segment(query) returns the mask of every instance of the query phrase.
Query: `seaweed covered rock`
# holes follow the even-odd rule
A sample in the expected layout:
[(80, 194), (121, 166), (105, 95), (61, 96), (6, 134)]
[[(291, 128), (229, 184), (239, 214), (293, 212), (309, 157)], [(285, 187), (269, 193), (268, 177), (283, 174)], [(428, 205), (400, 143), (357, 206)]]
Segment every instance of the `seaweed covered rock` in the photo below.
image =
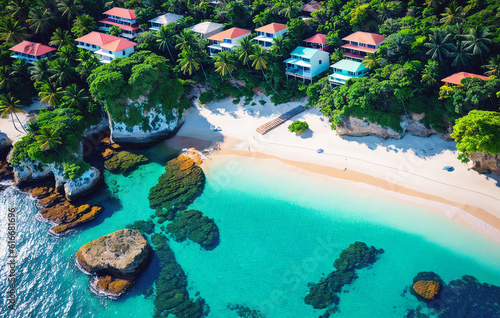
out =
[(105, 161), (104, 165), (106, 169), (115, 172), (124, 173), (128, 172), (137, 166), (141, 164), (145, 163), (149, 161), (149, 159), (143, 155), (139, 155), (126, 151), (120, 151), (114, 155), (109, 159)]
[(165, 218), (169, 220), (173, 220), (177, 211), (186, 209), (188, 205), (192, 203), (202, 192), (205, 184), (205, 176), (201, 168), (197, 165), (193, 159), (183, 154), (169, 161), (165, 167), (166, 171), (159, 179), (157, 185), (150, 189), (149, 197), (150, 207), (156, 210), (156, 216)]
[(148, 261), (151, 248), (146, 239), (137, 230), (123, 229), (101, 237), (82, 246), (77, 252), (77, 262), (83, 270), (92, 274), (112, 274), (119, 277), (128, 277), (137, 275), (145, 266)]
[(213, 219), (203, 216), (202, 212), (195, 210), (189, 210), (177, 214), (177, 216), (173, 221), (173, 222), (167, 225), (167, 229), (173, 236), (176, 240), (180, 242), (188, 239), (201, 245), (205, 249), (213, 249), (219, 244), (219, 230)]
[(174, 254), (168, 245), (168, 239), (163, 235), (155, 233), (152, 237), (152, 242), (155, 247), (155, 251), (159, 258), (161, 271), (155, 283), (156, 287), (155, 309), (154, 316), (156, 318), (166, 317), (172, 314), (178, 318), (198, 318), (203, 317), (206, 310), (208, 309), (203, 298), (199, 298), (195, 300), (190, 299), (187, 289), (187, 277), (183, 270), (177, 262)]
[(316, 309), (323, 309), (333, 305), (337, 305), (340, 299), (337, 294), (343, 286), (351, 283), (357, 276), (355, 270), (370, 266), (377, 260), (379, 254), (383, 253), (382, 249), (378, 250), (374, 247), (368, 247), (364, 242), (355, 242), (341, 252), (340, 256), (335, 260), (334, 265), (337, 270), (330, 273), (326, 278), (322, 278), (317, 284), (310, 284), (310, 290), (305, 299), (305, 303), (312, 306)]
[(108, 275), (101, 277), (93, 277), (91, 284), (91, 288), (96, 294), (111, 297), (116, 298), (122, 295), (134, 285), (134, 282), (131, 280), (116, 278)]
[(430, 300), (435, 299), (438, 294), (440, 290), (441, 285), (439, 282), (430, 280), (420, 280), (415, 283), (412, 287), (415, 292), (419, 295), (427, 300)]
[(153, 221), (149, 219), (145, 221), (141, 220), (137, 221), (131, 224), (127, 224), (126, 227), (128, 229), (133, 229), (146, 234), (152, 234), (154, 231), (155, 225)]
[(235, 311), (238, 316), (238, 317), (245, 318), (261, 318), (265, 316), (258, 310), (249, 308), (248, 306), (236, 304), (228, 304), (227, 307), (229, 309)]

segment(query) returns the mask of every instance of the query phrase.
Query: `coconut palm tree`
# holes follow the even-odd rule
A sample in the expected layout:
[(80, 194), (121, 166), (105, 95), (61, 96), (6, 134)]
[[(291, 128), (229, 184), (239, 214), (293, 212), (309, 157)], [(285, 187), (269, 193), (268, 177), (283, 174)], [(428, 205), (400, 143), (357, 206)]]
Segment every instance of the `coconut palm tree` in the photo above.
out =
[(42, 127), (39, 132), (39, 134), (35, 136), (36, 141), (42, 143), (41, 147), (40, 145), (40, 150), (44, 151), (44, 152), (52, 150), (59, 152), (57, 149), (58, 145), (62, 145), (62, 139), (61, 137), (54, 127)]
[(59, 106), (62, 99), (63, 94), (62, 91), (62, 87), (59, 87), (50, 81), (47, 81), (42, 83), (38, 89), (39, 91), (38, 95), (41, 99), (41, 103), (47, 103), (52, 106), (56, 106), (55, 107)]
[(440, 4), (441, 6), (442, 1), (443, 0), (426, 0), (427, 7), (430, 8), (428, 7), (437, 8)]
[(76, 46), (72, 45), (66, 45), (62, 47), (56, 52), (56, 55), (60, 58), (64, 58), (72, 62), (76, 60), (78, 56), (78, 51)]
[(195, 33), (189, 29), (186, 28), (181, 31), (179, 35), (175, 35), (175, 39), (176, 43), (175, 48), (179, 50), (183, 50), (188, 47), (193, 48), (195, 47), (199, 40), (198, 35), (199, 34)]
[(239, 88), (239, 87), (231, 73), (237, 69), (237, 67), (233, 64), (231, 52), (227, 51), (222, 51), (216, 56), (214, 66), (216, 67), (215, 71), (219, 73), (223, 77), (229, 74), (235, 85), (235, 86)]
[(72, 66), (70, 61), (66, 58), (58, 58), (51, 62), (51, 66), (50, 70), (51, 70), (53, 74), (49, 79), (56, 82), (54, 83), (60, 86), (63, 86), (77, 79), (75, 75), (75, 70)]
[(465, 21), (465, 15), (467, 14), (467, 10), (462, 7), (463, 6), (458, 6), (456, 2), (454, 0), (450, 5), (450, 6), (445, 8), (445, 12), (441, 14), (442, 18), (441, 18), (440, 22), (446, 24), (444, 25), (455, 24), (459, 24)]
[(363, 65), (371, 70), (372, 70), (379, 67), (377, 55), (376, 53), (368, 53), (364, 60), (362, 62)]
[(278, 95), (280, 95), (273, 87), (269, 82), (265, 73), (264, 70), (267, 69), (267, 64), (269, 60), (269, 54), (265, 49), (258, 45), (255, 45), (254, 49), (253, 50), (253, 54), (249, 56), (249, 58), (252, 62), (252, 67), (253, 67), (257, 70), (261, 70), (262, 73), (264, 78), (271, 89)]
[[(0, 95), (0, 118), (4, 118), (10, 115), (12, 120), (13, 125), (16, 130), (21, 133), (27, 133), (27, 132), (20, 121), (16, 113), (27, 113), (20, 108), (20, 101), (11, 95), (11, 93), (7, 94)], [(16, 125), (14, 120), (14, 116), (15, 116), (19, 124), (23, 131), (19, 130)]]
[(456, 47), (456, 51), (451, 51), (449, 55), (450, 57), (454, 58), (452, 64), (452, 66), (460, 68), (467, 66), (471, 67), (470, 66), (468, 62), (471, 58), (473, 54), (469, 53), (464, 42), (458, 42)]
[(29, 66), (28, 64), (25, 60), (19, 59), (18, 58), (11, 66), (11, 71), (10, 75), (22, 81), (24, 80), (29, 82), (30, 78)]
[(488, 70), (488, 71), (484, 73), (489, 76), (494, 75), (498, 77), (500, 77), (500, 55), (498, 54), (490, 57), (487, 64), (481, 67)]
[(9, 1), (9, 5), (5, 8), (10, 12), (11, 12), (11, 17), (15, 18), (20, 21), (24, 21), (27, 19), (30, 7), (30, 1), (28, 0), (11, 0), (13, 1)]
[(284, 56), (284, 55), (287, 51), (288, 50), (290, 45), (289, 40), (287, 37), (283, 36), (280, 36), (273, 38), (273, 44), (270, 48), (270, 52), (278, 56)]
[(463, 41), (465, 45), (467, 50), (471, 51), (473, 55), (479, 55), (484, 65), (483, 55), (489, 52), (488, 44), (492, 43), (491, 42), (489, 28), (487, 27), (476, 26), (475, 28), (470, 28), (468, 34), (463, 35), (465, 41)]
[(52, 74), (51, 70), (50, 69), (50, 60), (48, 59), (42, 59), (36, 61), (34, 66), (29, 67), (31, 74), (31, 80), (36, 82), (47, 81)]
[(110, 8), (117, 7), (121, 7), (126, 2), (123, 0), (110, 0), (110, 1), (105, 3), (105, 7)]
[(62, 12), (61, 16), (66, 17), (68, 25), (68, 29), (70, 26), (70, 21), (81, 13), (83, 9), (83, 5), (81, 4), (79, 0), (59, 0), (58, 4), (57, 5), (59, 11)]
[(3, 89), (4, 91), (8, 91), (14, 87), (17, 83), (19, 79), (17, 79), (11, 75), (11, 69), (12, 68), (7, 65), (3, 65), (5, 66), (0, 66), (0, 89)]
[(51, 42), (50, 40), (49, 45), (53, 45), (57, 46), (58, 51), (63, 46), (68, 45), (72, 45), (74, 44), (74, 40), (71, 34), (68, 30), (62, 30), (61, 28), (57, 28), (53, 33), (51, 37)]
[(284, 17), (288, 19), (291, 19), (297, 17), (299, 12), (299, 8), (303, 5), (302, 1), (288, 0), (280, 0), (282, 1), (276, 3), (273, 8), (278, 9), (278, 13)]
[(110, 27), (107, 33), (107, 34), (115, 36), (119, 36), (121, 35), (123, 31), (117, 26), (114, 25)]
[(20, 22), (11, 17), (7, 16), (0, 20), (0, 40), (5, 42), (17, 44), (24, 40), (27, 36), (25, 32), (26, 28), (23, 27)]
[(30, 10), (28, 22), (30, 25), (30, 27), (35, 33), (45, 35), (53, 28), (54, 24), (54, 17), (49, 9), (41, 10), (38, 8), (34, 8)]
[(157, 33), (157, 39), (156, 41), (159, 49), (163, 52), (167, 50), (171, 58), (171, 62), (175, 61), (171, 52), (172, 47), (173, 49), (174, 41), (174, 36), (175, 32), (173, 28), (174, 27), (170, 25), (164, 26), (166, 25), (162, 25)]
[(97, 25), (95, 21), (92, 17), (87, 14), (83, 15), (81, 15), (76, 17), (76, 18), (73, 22), (73, 26), (71, 30), (71, 31), (76, 37), (80, 37), (93, 31), (97, 29)]
[(200, 61), (195, 51), (189, 46), (188, 46), (181, 52), (180, 56), (181, 58), (177, 60), (184, 74), (189, 73), (187, 74), (192, 75), (193, 72), (198, 70), (200, 65)]
[(85, 89), (80, 89), (76, 83), (67, 86), (63, 92), (64, 96), (62, 98), (63, 101), (67, 103), (68, 107), (70, 107), (82, 110), (87, 104), (89, 100), (89, 98), (86, 93)]
[(85, 50), (81, 50), (80, 49), (79, 56), (76, 61), (80, 62), (76, 68), (76, 69), (82, 80), (86, 81), (89, 76), (90, 76), (92, 71), (96, 68), (101, 65), (98, 56), (89, 51)]
[(255, 53), (255, 48), (251, 37), (249, 36), (247, 37), (246, 37), (240, 41), (240, 45), (241, 46), (236, 49), (236, 53), (238, 54), (238, 59), (242, 61), (242, 63), (246, 64), (250, 70), (250, 67), (248, 63), (249, 59), (250, 56)]
[(431, 60), (436, 60), (441, 62), (449, 55), (451, 50), (455, 49), (455, 45), (451, 42), (452, 34), (440, 29), (433, 29), (429, 37), (430, 42), (423, 44), (430, 49), (426, 54), (431, 56)]

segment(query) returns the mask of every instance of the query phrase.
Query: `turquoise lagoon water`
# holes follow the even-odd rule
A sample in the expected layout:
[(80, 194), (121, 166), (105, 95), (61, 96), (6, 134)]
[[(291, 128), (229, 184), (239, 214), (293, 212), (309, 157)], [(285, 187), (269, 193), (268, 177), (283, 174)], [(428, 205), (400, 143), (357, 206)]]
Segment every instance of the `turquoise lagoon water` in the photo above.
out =
[[(358, 277), (340, 296), (339, 312), (332, 317), (403, 317), (408, 310), (418, 307), (416, 299), (404, 291), (418, 272), (433, 270), (447, 282), (467, 274), (474, 276), (480, 281), (500, 285), (500, 244), (435, 212), (371, 189), (350, 183), (308, 173), (272, 160), (261, 160), (233, 157), (222, 157), (209, 163), (205, 192), (191, 206), (217, 221), (220, 231), (220, 245), (211, 251), (205, 251), (195, 244), (170, 242), (175, 255), (188, 277), (191, 297), (198, 291), (211, 307), (209, 317), (238, 317), (235, 312), (227, 309), (227, 303), (240, 304), (262, 311), (266, 317), (317, 317), (324, 312), (303, 304), (309, 282), (316, 282), (334, 269), (332, 264), (342, 250), (355, 241), (362, 241), (386, 251), (372, 267), (358, 271)], [(158, 270), (158, 260), (154, 258), (146, 273), (140, 276), (134, 289), (121, 299), (116, 301), (96, 297), (89, 291), (89, 278), (75, 266), (74, 254), (80, 246), (91, 240), (119, 229), (134, 221), (147, 219), (155, 212), (149, 208), (147, 194), (164, 170), (162, 164), (154, 162), (139, 168), (128, 176), (105, 173), (106, 186), (94, 200), (105, 206), (105, 212), (94, 222), (62, 238), (47, 236), (49, 225), (35, 220), (37, 209), (33, 200), (11, 187), (0, 193), (0, 238), (1, 242), (0, 259), (5, 261), (6, 221), (7, 209), (14, 207), (18, 212), (17, 311), (9, 311), (5, 305), (7, 266), (5, 262), (0, 263), (1, 317), (152, 317), (154, 296), (147, 296)], [(115, 191), (115, 199), (109, 199)]]

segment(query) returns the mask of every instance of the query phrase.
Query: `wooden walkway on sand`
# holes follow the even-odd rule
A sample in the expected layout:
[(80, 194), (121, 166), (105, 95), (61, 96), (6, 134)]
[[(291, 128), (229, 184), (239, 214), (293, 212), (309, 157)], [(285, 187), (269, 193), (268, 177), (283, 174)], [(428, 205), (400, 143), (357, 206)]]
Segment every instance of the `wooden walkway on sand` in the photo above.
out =
[(283, 114), (269, 122), (261, 126), (256, 129), (257, 132), (263, 135), (282, 124), (289, 119), (306, 110), (303, 106), (299, 106)]

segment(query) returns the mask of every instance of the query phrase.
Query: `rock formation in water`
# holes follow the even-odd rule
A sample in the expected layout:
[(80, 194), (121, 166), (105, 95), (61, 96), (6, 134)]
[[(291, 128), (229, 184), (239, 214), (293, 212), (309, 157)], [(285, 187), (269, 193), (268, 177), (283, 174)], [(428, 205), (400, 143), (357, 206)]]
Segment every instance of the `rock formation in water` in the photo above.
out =
[(76, 253), (76, 260), (80, 268), (84, 271), (94, 276), (91, 282), (92, 290), (101, 295), (116, 297), (121, 295), (132, 286), (134, 278), (144, 269), (148, 262), (151, 250), (150, 245), (139, 231), (128, 229), (123, 229), (101, 237), (82, 246)]
[(5, 180), (12, 180), (14, 177), (13, 170), (11, 166), (6, 162), (4, 161), (0, 161), (0, 181)]
[(12, 142), (5, 133), (4, 133), (0, 131), (0, 152), (6, 151), (7, 150), (11, 147), (12, 143)]
[(195, 161), (186, 155), (182, 154), (176, 158), (169, 161), (165, 167), (166, 171), (159, 179), (157, 185), (150, 189), (149, 197), (150, 207), (156, 210), (156, 216), (169, 220), (173, 220), (177, 211), (186, 209), (188, 205), (192, 203), (202, 192), (205, 184), (205, 176), (201, 168), (196, 165)]
[(340, 256), (335, 261), (333, 265), (336, 269), (325, 278), (322, 278), (317, 284), (311, 283), (309, 292), (305, 298), (305, 303), (312, 306), (316, 309), (321, 309), (328, 308), (327, 315), (335, 311), (340, 299), (338, 295), (344, 285), (350, 284), (353, 280), (357, 278), (356, 270), (369, 266), (375, 262), (380, 254), (384, 252), (382, 249), (378, 250), (374, 247), (368, 247), (364, 242), (355, 242), (341, 252)]
[(440, 290), (441, 285), (439, 282), (431, 280), (420, 280), (415, 283), (412, 287), (415, 292), (416, 293), (427, 300), (430, 300), (435, 299), (438, 294)]
[(211, 219), (203, 215), (200, 211), (194, 210), (187, 210), (189, 211), (179, 212), (174, 220), (166, 226), (168, 231), (176, 239), (174, 240), (181, 242), (188, 239), (199, 244), (203, 248), (209, 250), (214, 249), (219, 243), (219, 230), (213, 219)]
[(113, 155), (109, 156), (110, 158), (106, 160), (104, 164), (105, 168), (111, 171), (120, 173), (124, 173), (128, 172), (137, 166), (145, 163), (149, 161), (149, 159), (143, 155), (139, 155), (126, 151), (121, 151)]
[(500, 176), (500, 154), (495, 155), (488, 153), (476, 152), (472, 152), (468, 157), (470, 160), (470, 167), (480, 173), (494, 173)]

